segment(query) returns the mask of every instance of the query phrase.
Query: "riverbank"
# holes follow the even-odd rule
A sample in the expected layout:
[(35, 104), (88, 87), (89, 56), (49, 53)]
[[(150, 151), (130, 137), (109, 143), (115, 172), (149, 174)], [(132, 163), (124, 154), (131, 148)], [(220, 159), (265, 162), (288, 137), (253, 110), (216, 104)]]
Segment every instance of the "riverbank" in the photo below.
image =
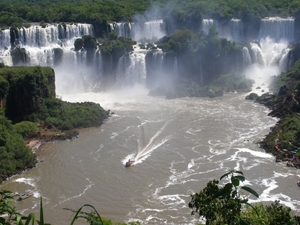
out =
[(276, 94), (266, 93), (259, 97), (255, 94), (251, 94), (245, 98), (248, 99), (253, 99), (257, 102), (265, 106), (271, 110), (269, 115), (280, 119), (277, 123), (260, 143), (261, 146), (266, 152), (271, 153), (276, 157), (276, 162), (287, 162), (287, 166), (298, 168), (300, 168), (300, 103), (300, 59), (295, 64), (289, 71), (274, 78), (271, 87), (271, 91)]

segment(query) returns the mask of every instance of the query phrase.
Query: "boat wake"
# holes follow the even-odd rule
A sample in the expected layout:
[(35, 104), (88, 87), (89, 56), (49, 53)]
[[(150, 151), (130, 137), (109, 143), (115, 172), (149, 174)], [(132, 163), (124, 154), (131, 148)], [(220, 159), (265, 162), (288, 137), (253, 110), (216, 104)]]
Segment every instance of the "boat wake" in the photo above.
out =
[(164, 144), (173, 137), (171, 136), (173, 135), (167, 135), (167, 136), (162, 138), (161, 135), (161, 134), (165, 129), (168, 124), (168, 122), (166, 122), (150, 139), (148, 143), (147, 143), (145, 147), (139, 146), (141, 145), (139, 141), (138, 142), (138, 148), (136, 152), (129, 155), (125, 157), (126, 158), (122, 160), (122, 163), (126, 164), (127, 161), (130, 160), (134, 161), (134, 164), (137, 164), (142, 162), (151, 155), (152, 152), (157, 149)]

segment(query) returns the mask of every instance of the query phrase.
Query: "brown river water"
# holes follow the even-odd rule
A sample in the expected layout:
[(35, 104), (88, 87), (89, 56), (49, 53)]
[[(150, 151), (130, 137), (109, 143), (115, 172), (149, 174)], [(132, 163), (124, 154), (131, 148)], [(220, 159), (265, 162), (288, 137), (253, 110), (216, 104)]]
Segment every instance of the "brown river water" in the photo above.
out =
[[(81, 130), (78, 138), (68, 141), (60, 141), (42, 145), (36, 151), (41, 162), (35, 168), (8, 179), (0, 188), (23, 193), (28, 192), (35, 195), (27, 199), (14, 204), (21, 213), (39, 212), (39, 197), (42, 196), (45, 214), (45, 220), (53, 225), (70, 224), (73, 213), (62, 208), (78, 209), (84, 204), (92, 204), (102, 217), (117, 221), (139, 221), (143, 224), (195, 224), (199, 219), (192, 215), (187, 203), (191, 200), (190, 195), (203, 189), (209, 180), (216, 179), (229, 170), (234, 169), (243, 171), (246, 178), (245, 184), (257, 191), (260, 195), (259, 199), (249, 195), (251, 202), (262, 201), (266, 203), (278, 200), (298, 213), (300, 208), (300, 190), (296, 183), (300, 178), (298, 169), (286, 167), (285, 163), (275, 163), (273, 156), (264, 152), (256, 143), (266, 135), (278, 119), (267, 116), (269, 110), (254, 102), (245, 100), (245, 94), (230, 93), (218, 98), (184, 98), (168, 100), (162, 97), (150, 97), (144, 88), (138, 87), (126, 90), (104, 93), (87, 93), (63, 95), (61, 99), (72, 102), (89, 101), (100, 103), (103, 108), (115, 113), (100, 127)], [(125, 168), (124, 163), (131, 158), (135, 158), (136, 162), (133, 166)], [(75, 224), (86, 224), (79, 220)]]

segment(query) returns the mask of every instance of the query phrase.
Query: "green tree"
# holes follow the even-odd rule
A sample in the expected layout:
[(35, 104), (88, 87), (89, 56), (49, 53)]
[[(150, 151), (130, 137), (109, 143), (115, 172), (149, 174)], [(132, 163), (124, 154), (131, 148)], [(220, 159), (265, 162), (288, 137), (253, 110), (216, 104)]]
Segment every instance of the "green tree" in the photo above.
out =
[(38, 128), (36, 124), (32, 122), (28, 121), (24, 121), (17, 123), (14, 125), (13, 125), (16, 132), (17, 133), (21, 135), (24, 139), (36, 136), (38, 132)]
[(192, 197), (188, 207), (192, 209), (192, 214), (193, 216), (196, 212), (200, 217), (204, 217), (206, 220), (206, 225), (219, 224), (226, 224), (230, 225), (237, 224), (248, 224), (241, 216), (242, 205), (250, 205), (248, 202), (248, 198), (240, 194), (240, 190), (244, 190), (252, 194), (257, 197), (259, 196), (254, 190), (249, 187), (245, 186), (240, 186), (240, 182), (243, 182), (245, 179), (242, 172), (233, 170), (221, 176), (220, 180), (224, 178), (228, 178), (229, 182), (222, 187), (219, 186), (219, 181), (215, 180), (209, 181), (207, 185), (203, 190), (190, 196)]
[(264, 205), (261, 203), (252, 206), (254, 207), (245, 209), (242, 213), (243, 218), (246, 218), (248, 222), (252, 225), (262, 225), (260, 224), (269, 225), (298, 225), (300, 221), (300, 217), (298, 216), (293, 215), (291, 208), (284, 206), (279, 204), (280, 202), (276, 200), (275, 202), (270, 205)]
[(4, 98), (7, 96), (9, 88), (9, 82), (2, 76), (0, 76), (0, 101), (3, 97)]

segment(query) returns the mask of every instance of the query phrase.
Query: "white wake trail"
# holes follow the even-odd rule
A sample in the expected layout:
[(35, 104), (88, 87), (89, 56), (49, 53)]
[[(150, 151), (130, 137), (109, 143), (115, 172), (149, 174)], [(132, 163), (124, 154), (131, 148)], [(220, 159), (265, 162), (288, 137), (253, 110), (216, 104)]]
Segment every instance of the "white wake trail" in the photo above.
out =
[(138, 149), (136, 154), (133, 153), (127, 156), (122, 162), (126, 162), (130, 159), (134, 159), (135, 163), (135, 164), (140, 163), (148, 157), (151, 155), (149, 154), (153, 152), (153, 151), (161, 146), (169, 140), (170, 140), (172, 136), (170, 135), (167, 136), (163, 138), (160, 138), (161, 133), (164, 131), (169, 122), (166, 122), (150, 139), (146, 146), (140, 150), (141, 149)]

